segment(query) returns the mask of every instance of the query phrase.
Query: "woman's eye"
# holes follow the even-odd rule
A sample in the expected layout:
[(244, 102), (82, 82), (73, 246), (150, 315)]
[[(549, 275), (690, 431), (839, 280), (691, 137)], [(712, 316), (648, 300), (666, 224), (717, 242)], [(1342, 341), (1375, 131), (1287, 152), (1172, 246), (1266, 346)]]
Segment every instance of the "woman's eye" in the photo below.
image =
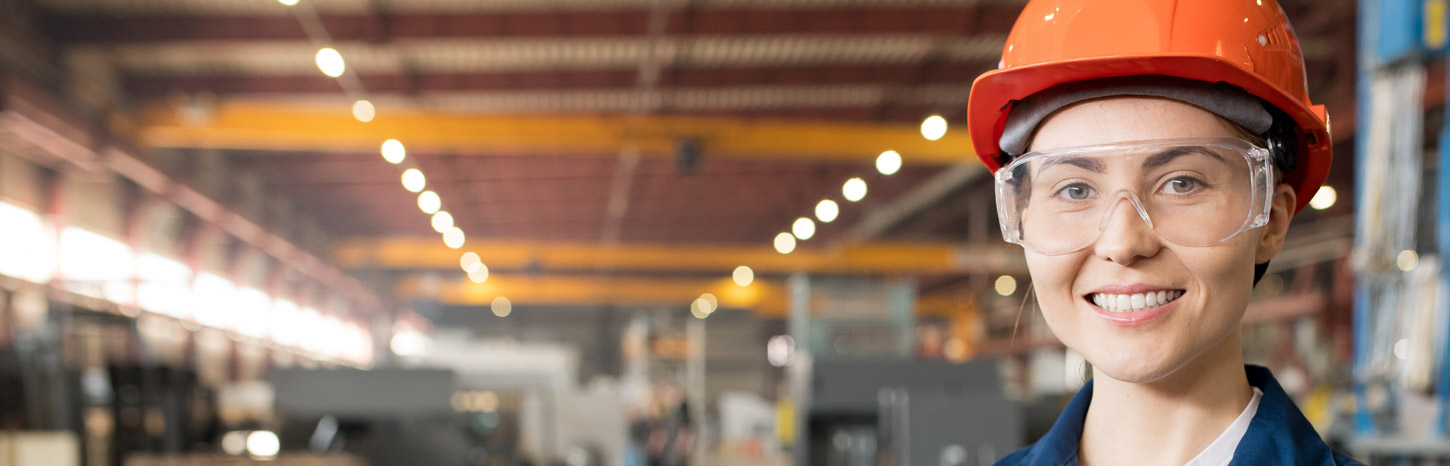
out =
[(1179, 177), (1168, 181), (1165, 187), (1165, 191), (1170, 194), (1185, 194), (1190, 193), (1197, 189), (1200, 185), (1199, 180), (1189, 177)]
[(1073, 200), (1084, 200), (1089, 198), (1092, 196), (1093, 192), (1092, 188), (1086, 185), (1078, 183), (1067, 186), (1058, 191), (1058, 196)]

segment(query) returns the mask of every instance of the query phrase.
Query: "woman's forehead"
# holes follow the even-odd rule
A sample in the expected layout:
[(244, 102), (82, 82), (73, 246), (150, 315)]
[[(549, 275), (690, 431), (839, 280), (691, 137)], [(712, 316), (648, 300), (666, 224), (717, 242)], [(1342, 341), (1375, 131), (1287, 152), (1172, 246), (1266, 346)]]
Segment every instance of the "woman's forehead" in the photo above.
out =
[(1044, 120), (1037, 130), (1029, 147), (1029, 151), (1042, 151), (1068, 147), (1159, 139), (1229, 137), (1236, 135), (1229, 124), (1211, 112), (1186, 103), (1159, 97), (1115, 96), (1081, 102), (1062, 108)]

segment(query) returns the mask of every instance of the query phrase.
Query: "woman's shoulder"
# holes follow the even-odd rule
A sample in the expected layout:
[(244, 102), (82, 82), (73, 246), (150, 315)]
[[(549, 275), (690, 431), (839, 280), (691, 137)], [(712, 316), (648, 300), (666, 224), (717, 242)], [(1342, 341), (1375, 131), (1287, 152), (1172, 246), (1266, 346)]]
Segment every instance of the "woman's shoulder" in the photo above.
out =
[(1014, 466), (1032, 464), (1026, 460), (1031, 454), (1036, 444), (1034, 443), (1020, 449), (996, 461), (993, 466)]
[(1336, 450), (1333, 450), (1333, 456), (1334, 464), (1338, 466), (1365, 466), (1364, 464)]

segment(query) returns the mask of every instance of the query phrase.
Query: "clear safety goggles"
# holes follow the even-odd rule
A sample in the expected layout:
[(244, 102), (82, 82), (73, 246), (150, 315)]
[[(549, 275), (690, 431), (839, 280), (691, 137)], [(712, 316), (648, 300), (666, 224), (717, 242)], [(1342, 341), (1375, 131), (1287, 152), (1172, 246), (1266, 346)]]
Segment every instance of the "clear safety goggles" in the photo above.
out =
[(1091, 245), (1110, 224), (1115, 214), (1136, 215), (1165, 241), (1187, 246), (1205, 246), (1229, 240), (1241, 232), (1267, 224), (1274, 186), (1271, 156), (1267, 150), (1238, 138), (1197, 138), (1142, 141), (1026, 153), (996, 173), (996, 197), (1001, 229), (1005, 240), (1046, 256), (1072, 253)]

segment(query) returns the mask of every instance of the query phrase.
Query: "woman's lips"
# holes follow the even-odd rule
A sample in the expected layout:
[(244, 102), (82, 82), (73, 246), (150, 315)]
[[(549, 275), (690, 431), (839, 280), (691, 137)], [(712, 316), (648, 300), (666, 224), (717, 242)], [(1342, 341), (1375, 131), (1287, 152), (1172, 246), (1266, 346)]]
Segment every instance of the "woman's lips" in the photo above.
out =
[(1115, 286), (1101, 288), (1097, 291), (1083, 296), (1083, 298), (1099, 317), (1119, 325), (1140, 325), (1153, 320), (1176, 308), (1176, 303), (1186, 292), (1185, 290), (1169, 289), (1139, 285), (1132, 286)]

